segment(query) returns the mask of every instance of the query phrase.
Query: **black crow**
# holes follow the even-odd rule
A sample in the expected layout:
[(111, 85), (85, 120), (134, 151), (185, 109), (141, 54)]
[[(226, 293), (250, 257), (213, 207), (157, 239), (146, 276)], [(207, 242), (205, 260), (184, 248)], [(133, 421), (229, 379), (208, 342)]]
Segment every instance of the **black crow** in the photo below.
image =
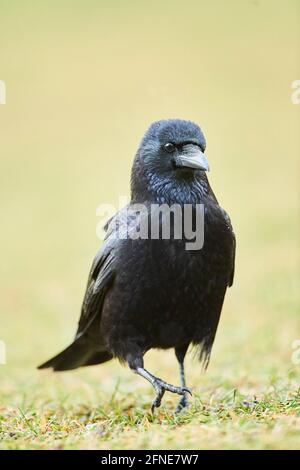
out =
[[(165, 390), (181, 395), (177, 412), (186, 406), (188, 389), (185, 382), (184, 359), (189, 345), (197, 346), (199, 359), (207, 366), (215, 336), (226, 290), (233, 283), (235, 252), (235, 238), (229, 217), (219, 205), (206, 176), (209, 166), (204, 152), (206, 145), (204, 136), (198, 125), (188, 121), (174, 119), (158, 121), (152, 124), (144, 136), (134, 159), (131, 178), (131, 202), (107, 223), (105, 239), (93, 262), (82, 307), (77, 333), (74, 342), (62, 352), (38, 368), (52, 367), (56, 372), (103, 363), (115, 357), (128, 364), (131, 369), (151, 383), (157, 393), (151, 411), (160, 406)], [(152, 348), (165, 349), (173, 348), (180, 367), (181, 386), (172, 386), (144, 368), (143, 355)], [(197, 234), (197, 217), (201, 212), (203, 217), (199, 217), (204, 242), (196, 247), (186, 244), (192, 240), (182, 229), (188, 221), (192, 226), (189, 233)], [(152, 221), (152, 214), (158, 214), (158, 235), (156, 227), (142, 231), (142, 223)], [(175, 211), (167, 213), (159, 209), (174, 207), (182, 210), (182, 218), (177, 222)], [(169, 224), (169, 236), (163, 236), (162, 231)]]

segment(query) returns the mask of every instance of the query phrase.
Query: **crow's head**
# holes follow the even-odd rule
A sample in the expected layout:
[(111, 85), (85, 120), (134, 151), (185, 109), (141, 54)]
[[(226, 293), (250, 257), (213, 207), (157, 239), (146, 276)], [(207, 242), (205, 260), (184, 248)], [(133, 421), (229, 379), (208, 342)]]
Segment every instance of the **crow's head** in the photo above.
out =
[(204, 136), (198, 125), (190, 121), (175, 119), (156, 121), (149, 127), (142, 140), (134, 161), (132, 176), (132, 182), (134, 187), (138, 190), (142, 190), (145, 185), (162, 190), (168, 186), (171, 189), (179, 185), (187, 185), (202, 179), (207, 182), (204, 172), (209, 171), (209, 167), (208, 162), (204, 153), (206, 145)]
[(162, 120), (153, 123), (147, 131), (143, 138), (139, 149), (140, 163), (146, 167), (157, 171), (177, 173), (184, 169), (192, 171), (196, 170), (205, 171), (209, 171), (209, 166), (206, 158), (204, 154), (206, 144), (204, 136), (198, 125), (190, 121), (176, 119), (170, 120)]

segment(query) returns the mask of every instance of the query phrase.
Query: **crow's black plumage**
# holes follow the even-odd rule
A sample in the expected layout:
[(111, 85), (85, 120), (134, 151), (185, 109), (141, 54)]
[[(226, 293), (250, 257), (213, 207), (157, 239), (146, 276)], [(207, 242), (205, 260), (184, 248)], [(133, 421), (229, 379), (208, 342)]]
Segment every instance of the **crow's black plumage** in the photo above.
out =
[[(157, 392), (151, 409), (159, 406), (165, 390), (182, 395), (177, 410), (186, 406), (188, 389), (185, 384), (183, 359), (190, 344), (199, 347), (199, 358), (207, 365), (215, 336), (226, 290), (233, 283), (235, 250), (235, 238), (228, 215), (219, 205), (206, 177), (208, 165), (205, 155), (205, 139), (199, 127), (192, 122), (174, 119), (154, 122), (144, 136), (134, 160), (131, 179), (131, 203), (108, 222), (106, 237), (92, 264), (77, 333), (74, 342), (62, 352), (39, 367), (50, 367), (59, 371), (105, 362), (115, 357), (128, 364), (132, 370), (147, 379)], [(129, 211), (136, 204), (143, 204), (151, 215), (155, 205), (176, 205), (182, 208), (190, 204), (194, 217), (200, 203), (204, 205), (204, 243), (202, 249), (190, 250), (186, 248), (187, 239), (184, 233), (180, 239), (175, 237), (174, 219), (171, 224), (170, 239), (164, 239), (160, 233), (158, 239), (130, 237), (131, 230), (141, 225), (141, 213)], [(181, 387), (176, 387), (161, 380), (144, 368), (143, 355), (152, 348), (174, 348), (180, 367)], [(164, 216), (160, 216), (160, 226), (164, 224)], [(127, 238), (119, 235), (127, 231)], [(183, 211), (182, 227), (186, 217)]]

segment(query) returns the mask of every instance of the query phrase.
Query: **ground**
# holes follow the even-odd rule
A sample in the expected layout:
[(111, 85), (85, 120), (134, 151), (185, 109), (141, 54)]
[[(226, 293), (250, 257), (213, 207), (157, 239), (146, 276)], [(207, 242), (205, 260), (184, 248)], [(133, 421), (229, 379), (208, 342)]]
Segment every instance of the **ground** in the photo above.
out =
[[(174, 415), (175, 397), (167, 395), (160, 410), (152, 417), (149, 407), (153, 394), (151, 388), (140, 380), (132, 377), (129, 371), (120, 371), (118, 366), (105, 366), (106, 371), (95, 370), (85, 374), (79, 373), (53, 377), (46, 373), (42, 379), (24, 374), (18, 390), (14, 390), (12, 385), (6, 384), (5, 391), (6, 397), (0, 408), (1, 449), (142, 449), (277, 449), (299, 449), (300, 419), (300, 396), (299, 381), (292, 370), (284, 377), (279, 377), (272, 371), (250, 375), (249, 371), (237, 378), (232, 376), (232, 369), (237, 370), (236, 366), (227, 365), (229, 372), (208, 374), (205, 379), (197, 378), (196, 367), (194, 363), (192, 376), (199, 386), (193, 388), (194, 395), (189, 409), (180, 415)], [(167, 373), (167, 358), (164, 377), (172, 378), (172, 374)]]
[[(0, 281), (1, 322), (0, 339), (6, 347), (6, 364), (0, 364), (0, 449), (131, 449), (275, 449), (300, 448), (300, 354), (296, 341), (300, 339), (299, 312), (299, 143), (300, 105), (291, 103), (292, 82), (300, 78), (299, 53), (299, 0), (271, 0), (216, 2), (150, 2), (96, 2), (92, 0), (29, 3), (17, 0), (1, 3), (0, 56), (0, 79), (6, 81), (7, 103), (0, 106), (0, 178), (1, 248)], [(220, 203), (230, 214), (237, 238), (236, 276), (233, 287), (228, 291), (208, 371), (204, 375), (192, 351), (187, 356), (187, 381), (193, 392), (190, 409), (175, 417), (176, 397), (166, 393), (162, 406), (153, 418), (149, 412), (154, 393), (150, 385), (114, 360), (106, 365), (60, 374), (36, 370), (36, 366), (64, 348), (73, 339), (90, 263), (100, 242), (94, 233), (101, 217), (95, 213), (100, 203), (118, 204), (119, 196), (129, 195), (130, 165), (140, 138), (151, 121), (169, 117), (192, 119), (201, 125), (208, 141), (207, 154), (211, 168), (209, 178)], [(164, 379), (179, 385), (178, 369), (173, 352), (154, 351), (146, 355), (146, 367)]]

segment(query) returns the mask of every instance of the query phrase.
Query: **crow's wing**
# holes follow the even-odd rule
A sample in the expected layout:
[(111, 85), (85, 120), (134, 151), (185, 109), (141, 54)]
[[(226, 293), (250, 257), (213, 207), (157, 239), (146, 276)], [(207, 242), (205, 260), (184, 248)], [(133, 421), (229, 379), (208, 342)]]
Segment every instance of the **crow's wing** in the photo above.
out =
[(235, 269), (235, 262), (236, 244), (236, 238), (234, 233), (232, 230), (233, 242), (232, 260), (231, 271), (231, 273), (228, 286), (231, 287), (233, 284)]
[(106, 225), (106, 235), (102, 246), (95, 256), (89, 276), (87, 286), (76, 336), (73, 343), (54, 357), (39, 366), (39, 369), (52, 368), (59, 371), (74, 369), (86, 365), (90, 365), (102, 363), (112, 359), (112, 354), (106, 348), (104, 339), (102, 338), (100, 324), (103, 305), (106, 294), (111, 287), (117, 272), (117, 255), (119, 247), (122, 245), (122, 240), (127, 238), (129, 231), (135, 229), (138, 223), (139, 215), (130, 213), (127, 206), (117, 213)]
[(127, 225), (127, 206), (112, 217), (107, 223), (105, 227), (106, 233), (103, 244), (97, 253), (93, 261), (89, 276), (86, 290), (81, 310), (81, 314), (75, 339), (78, 339), (89, 330), (90, 326), (96, 321), (100, 321), (102, 309), (106, 293), (113, 283), (114, 278), (116, 274), (116, 253), (122, 237), (120, 237), (121, 231), (126, 229)]
[(97, 253), (92, 265), (88, 280), (87, 286), (76, 336), (72, 344), (54, 357), (39, 366), (40, 369), (51, 367), (55, 370), (68, 370), (77, 368), (81, 366), (102, 363), (112, 359), (111, 353), (106, 350), (104, 342), (101, 337), (100, 324), (102, 308), (106, 293), (111, 286), (116, 273), (116, 267), (115, 256), (119, 241), (114, 232), (115, 225), (114, 219), (120, 215), (117, 213), (115, 217), (110, 220), (106, 227), (106, 235), (102, 247)]
[(234, 233), (230, 218), (226, 211), (225, 210), (221, 208), (226, 222), (227, 227), (231, 234), (232, 240), (232, 248), (231, 267), (231, 271), (228, 283), (228, 287), (231, 287), (233, 283), (235, 270), (235, 260), (236, 244), (236, 240), (235, 233)]

